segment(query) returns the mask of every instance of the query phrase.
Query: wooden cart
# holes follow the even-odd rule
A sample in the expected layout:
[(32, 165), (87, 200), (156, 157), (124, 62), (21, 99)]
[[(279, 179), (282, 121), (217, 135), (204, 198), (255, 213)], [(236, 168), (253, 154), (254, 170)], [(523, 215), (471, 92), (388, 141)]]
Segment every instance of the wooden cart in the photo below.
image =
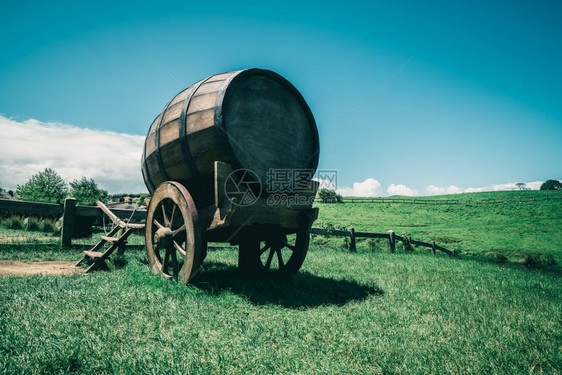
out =
[[(310, 198), (315, 196), (317, 185), (305, 178), (306, 192), (298, 192), (300, 200), (282, 205), (268, 203), (269, 191), (254, 193), (255, 202), (237, 201), (227, 196), (224, 188), (226, 183), (240, 177), (236, 172), (242, 170), (251, 171), (263, 185), (272, 170), (307, 170), (315, 173), (318, 164), (319, 140), (315, 120), (304, 98), (292, 84), (276, 73), (261, 69), (248, 69), (213, 75), (190, 86), (173, 97), (151, 124), (145, 142), (141, 164), (144, 182), (152, 195), (147, 214), (146, 233), (147, 256), (151, 269), (162, 276), (187, 282), (197, 273), (206, 254), (206, 243), (219, 241), (239, 245), (239, 267), (245, 274), (256, 276), (285, 276), (293, 274), (301, 267), (307, 251), (311, 223), (316, 219), (317, 210), (311, 208)], [(287, 199), (293, 192), (284, 192)]]
[(155, 191), (148, 207), (146, 227), (146, 244), (149, 266), (153, 272), (167, 278), (173, 278), (186, 283), (197, 274), (206, 255), (208, 242), (227, 242), (233, 245), (239, 245), (239, 270), (250, 277), (284, 277), (292, 275), (298, 271), (303, 263), (308, 249), (311, 225), (317, 217), (318, 208), (311, 208), (311, 202), (316, 192), (317, 183), (313, 181), (307, 195), (299, 197), (306, 204), (278, 205), (272, 204), (263, 197), (258, 198), (253, 204), (246, 206), (238, 205), (226, 196), (224, 189), (227, 177), (233, 178), (232, 169), (227, 163), (215, 162), (215, 201), (213, 205), (198, 208), (187, 189), (180, 183), (172, 181), (163, 182)]

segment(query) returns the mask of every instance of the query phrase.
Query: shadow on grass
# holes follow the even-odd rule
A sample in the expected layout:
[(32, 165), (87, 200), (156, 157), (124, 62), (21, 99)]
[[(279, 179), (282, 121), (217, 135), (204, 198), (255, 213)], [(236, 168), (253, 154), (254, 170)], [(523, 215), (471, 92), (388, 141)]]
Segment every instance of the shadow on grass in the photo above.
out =
[(254, 304), (261, 305), (274, 304), (289, 308), (312, 308), (327, 305), (341, 306), (352, 301), (361, 301), (372, 295), (383, 295), (384, 291), (377, 287), (359, 284), (353, 281), (339, 280), (316, 276), (310, 273), (301, 271), (297, 275), (285, 280), (255, 280), (246, 278), (241, 275), (236, 267), (222, 263), (210, 262), (205, 263), (205, 269), (192, 285), (210, 294), (217, 295), (227, 291), (244, 297)]
[(532, 265), (525, 265), (522, 261), (510, 260), (501, 260), (489, 255), (481, 254), (460, 254), (455, 259), (466, 261), (492, 265), (521, 270), (551, 274), (558, 276), (562, 276), (562, 265), (557, 264), (551, 265), (538, 264)]

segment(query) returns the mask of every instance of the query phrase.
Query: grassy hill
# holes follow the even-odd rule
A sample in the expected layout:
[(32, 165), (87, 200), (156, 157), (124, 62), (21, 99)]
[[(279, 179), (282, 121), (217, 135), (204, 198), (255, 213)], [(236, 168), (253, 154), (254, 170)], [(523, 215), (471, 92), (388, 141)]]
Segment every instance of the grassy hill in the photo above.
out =
[(513, 191), (507, 192), (474, 193), (433, 197), (419, 197), (416, 201), (431, 200), (457, 200), (459, 204), (441, 205), (429, 205), (402, 203), (385, 204), (377, 203), (318, 204), (320, 214), (315, 226), (353, 227), (361, 231), (385, 232), (392, 229), (398, 234), (411, 234), (414, 239), (434, 241), (446, 247), (473, 255), (503, 255), (513, 260), (521, 259), (527, 254), (552, 254), (558, 264), (562, 263), (562, 199), (545, 199), (546, 195), (553, 196), (553, 192), (535, 191)]

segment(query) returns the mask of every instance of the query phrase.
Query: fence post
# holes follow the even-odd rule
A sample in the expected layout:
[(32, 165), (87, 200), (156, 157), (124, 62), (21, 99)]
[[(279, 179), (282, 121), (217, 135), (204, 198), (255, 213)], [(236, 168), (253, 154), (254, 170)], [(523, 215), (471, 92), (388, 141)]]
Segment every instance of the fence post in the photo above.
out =
[(350, 229), (349, 227), (350, 240), (350, 244), (349, 248), (350, 252), (356, 252), (356, 243), (355, 230), (352, 226)]
[(390, 230), (388, 231), (387, 232), (388, 236), (387, 243), (387, 248), (390, 252), (394, 253), (395, 251), (395, 235), (394, 231)]
[(437, 254), (436, 253), (436, 246), (435, 241), (432, 241), (431, 246), (432, 244), (432, 248), (431, 250), (433, 255)]
[(72, 238), (74, 231), (75, 216), (76, 206), (76, 198), (66, 198), (64, 202), (64, 206), (62, 219), (61, 238), (61, 246), (71, 246)]

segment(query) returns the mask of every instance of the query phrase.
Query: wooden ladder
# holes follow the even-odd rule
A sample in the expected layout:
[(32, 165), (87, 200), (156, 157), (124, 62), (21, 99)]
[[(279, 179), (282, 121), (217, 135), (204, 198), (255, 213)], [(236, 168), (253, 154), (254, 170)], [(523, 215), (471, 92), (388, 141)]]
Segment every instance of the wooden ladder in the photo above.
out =
[[(110, 270), (105, 262), (116, 249), (119, 249), (119, 253), (123, 253), (126, 245), (128, 236), (136, 229), (140, 229), (144, 228), (144, 224), (128, 224), (119, 219), (106, 205), (99, 201), (95, 203), (112, 221), (114, 225), (113, 229), (105, 236), (101, 236), (100, 241), (89, 250), (83, 252), (85, 256), (75, 265), (78, 266), (91, 263), (85, 271), (87, 273), (99, 270)], [(121, 234), (117, 233), (121, 230)]]

